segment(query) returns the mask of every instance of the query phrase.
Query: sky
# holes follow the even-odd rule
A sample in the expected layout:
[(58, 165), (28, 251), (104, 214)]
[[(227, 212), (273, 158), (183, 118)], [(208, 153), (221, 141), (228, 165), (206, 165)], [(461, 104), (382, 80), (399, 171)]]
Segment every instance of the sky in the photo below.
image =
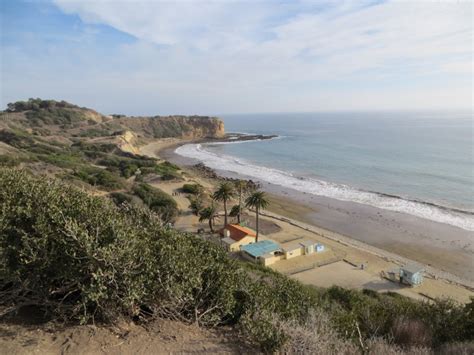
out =
[(61, 0), (41, 1), (1, 0), (1, 71), (0, 102), (2, 109), (9, 102), (35, 97), (62, 100), (93, 108), (105, 114), (117, 113), (130, 115), (247, 113), (254, 112), (282, 112), (473, 109), (473, 1), (355, 1), (317, 0), (178, 1), (89, 0), (83, 1)]

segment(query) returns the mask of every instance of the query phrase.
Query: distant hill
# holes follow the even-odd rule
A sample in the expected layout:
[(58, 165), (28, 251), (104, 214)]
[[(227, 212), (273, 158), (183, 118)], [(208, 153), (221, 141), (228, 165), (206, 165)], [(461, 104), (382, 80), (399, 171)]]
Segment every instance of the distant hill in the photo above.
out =
[(139, 155), (139, 146), (153, 139), (172, 137), (195, 139), (220, 137), (224, 135), (224, 126), (222, 121), (216, 117), (198, 116), (175, 116), (129, 117), (122, 115), (104, 115), (88, 108), (81, 107), (64, 101), (30, 99), (8, 104), (7, 110), (0, 112), (0, 167), (18, 167), (40, 174), (58, 178), (91, 191), (97, 194), (110, 194), (117, 201), (127, 201), (143, 206), (147, 205), (165, 221), (172, 221), (178, 212), (175, 201), (163, 192), (143, 183), (145, 179), (181, 180), (181, 172), (177, 166), (156, 159)]
[(7, 109), (0, 114), (0, 129), (18, 129), (25, 130), (32, 134), (39, 136), (84, 137), (105, 137), (117, 135), (129, 130), (135, 133), (137, 137), (152, 138), (180, 137), (185, 138), (215, 138), (224, 136), (224, 124), (220, 118), (204, 116), (164, 116), (142, 117), (129, 117), (122, 115), (103, 115), (91, 109), (75, 105), (65, 101), (43, 100), (38, 98), (8, 104)]

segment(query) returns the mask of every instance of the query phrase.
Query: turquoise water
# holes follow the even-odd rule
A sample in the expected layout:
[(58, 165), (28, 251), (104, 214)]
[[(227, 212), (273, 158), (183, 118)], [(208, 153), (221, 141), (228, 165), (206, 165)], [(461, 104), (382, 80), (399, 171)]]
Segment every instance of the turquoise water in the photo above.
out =
[(473, 213), (474, 209), (473, 118), (471, 112), (431, 113), (427, 112), (401, 113), (329, 113), (223, 115), (227, 132), (240, 132), (260, 134), (278, 134), (280, 139), (229, 144), (216, 144), (184, 146), (178, 153), (201, 160), (212, 167), (237, 172), (269, 182), (322, 196), (368, 204), (455, 225), (474, 231)]

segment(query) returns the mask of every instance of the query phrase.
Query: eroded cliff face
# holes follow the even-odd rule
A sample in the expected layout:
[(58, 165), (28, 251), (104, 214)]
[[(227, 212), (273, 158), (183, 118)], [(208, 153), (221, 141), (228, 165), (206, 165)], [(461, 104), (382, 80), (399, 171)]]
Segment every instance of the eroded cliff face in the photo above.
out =
[(137, 134), (145, 137), (154, 138), (159, 138), (174, 137), (190, 139), (209, 138), (218, 138), (223, 137), (225, 133), (224, 124), (222, 120), (216, 117), (200, 116), (155, 116), (153, 117), (124, 117), (116, 118), (114, 122), (126, 127)]
[[(0, 112), (0, 135), (1, 151), (14, 149), (14, 144), (19, 145), (18, 141), (27, 140), (32, 144), (40, 137), (41, 142), (52, 141), (67, 145), (71, 145), (80, 141), (96, 143), (110, 143), (115, 144), (123, 151), (139, 154), (138, 146), (145, 141), (150, 139), (171, 138), (197, 139), (210, 138), (220, 138), (225, 135), (224, 124), (219, 118), (206, 116), (188, 116), (178, 115), (172, 116), (130, 117), (122, 115), (104, 115), (93, 110), (62, 101), (31, 99), (9, 104), (7, 110)], [(18, 132), (24, 132), (32, 137), (18, 136)]]
[(138, 147), (138, 142), (136, 134), (130, 131), (125, 131), (124, 133), (116, 137), (118, 142), (117, 144), (119, 148), (123, 151), (135, 154), (139, 154), (140, 153), (140, 149)]

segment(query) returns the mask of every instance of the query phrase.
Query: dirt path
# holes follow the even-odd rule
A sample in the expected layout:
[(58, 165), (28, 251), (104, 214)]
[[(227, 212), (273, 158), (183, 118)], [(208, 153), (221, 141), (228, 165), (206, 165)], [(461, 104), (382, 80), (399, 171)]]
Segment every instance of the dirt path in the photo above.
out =
[(180, 192), (181, 188), (185, 182), (161, 182), (159, 183), (152, 183), (151, 185), (156, 187), (162, 190), (171, 196), (177, 203), (180, 213), (175, 223), (175, 228), (182, 231), (191, 232), (196, 232), (198, 228), (202, 228), (205, 224), (200, 223), (198, 217), (192, 213), (189, 207), (190, 202), (186, 195)]
[(184, 353), (203, 354), (230, 354), (255, 353), (255, 350), (248, 347), (238, 338), (236, 332), (230, 328), (208, 329), (200, 328), (196, 326), (167, 320), (160, 320), (152, 324), (147, 325), (147, 329), (132, 323), (123, 323), (118, 326), (111, 327), (99, 326), (82, 326), (68, 327), (64, 329), (48, 329), (48, 325), (36, 326), (27, 326), (7, 324), (0, 324), (0, 353), (12, 355), (17, 354), (82, 354), (95, 355), (112, 354), (116, 355), (135, 354), (180, 354)]

